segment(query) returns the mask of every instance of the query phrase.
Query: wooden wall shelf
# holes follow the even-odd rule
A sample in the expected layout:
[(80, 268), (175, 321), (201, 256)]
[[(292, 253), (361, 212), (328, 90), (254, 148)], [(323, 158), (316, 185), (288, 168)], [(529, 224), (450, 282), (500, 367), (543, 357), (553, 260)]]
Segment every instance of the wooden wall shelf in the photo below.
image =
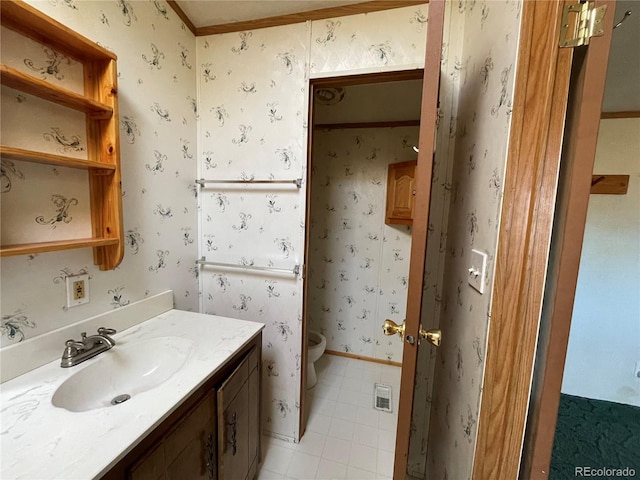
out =
[(77, 248), (93, 248), (94, 262), (102, 270), (112, 270), (122, 261), (124, 250), (121, 180), (119, 152), (119, 132), (116, 55), (47, 16), (21, 0), (1, 0), (0, 5), (0, 20), (3, 26), (77, 60), (83, 64), (84, 94), (79, 94), (37, 78), (6, 65), (0, 66), (1, 84), (84, 113), (86, 121), (88, 159), (84, 160), (60, 155), (37, 152), (5, 145), (0, 146), (0, 157), (7, 159), (90, 170), (89, 183), (92, 237), (49, 242), (31, 242), (18, 245), (0, 245), (0, 256), (32, 254)]
[(0, 157), (16, 161), (22, 161), (60, 166), (73, 168), (88, 169), (96, 169), (105, 170), (107, 173), (116, 171), (116, 166), (112, 164), (105, 164), (98, 162), (59, 155), (27, 150), (8, 146), (0, 145)]
[(41, 253), (79, 248), (111, 246), (116, 245), (120, 241), (116, 238), (83, 238), (79, 239), (46, 242), (40, 242), (24, 244), (10, 245), (2, 246), (1, 252), (3, 256), (10, 256), (30, 254)]
[(630, 175), (592, 175), (591, 189), (590, 194), (606, 194), (623, 195), (627, 193)]
[(18, 90), (84, 113), (95, 119), (109, 119), (113, 114), (113, 107), (96, 101), (87, 97), (57, 86), (17, 70), (4, 64), (0, 64), (0, 78), (2, 85)]

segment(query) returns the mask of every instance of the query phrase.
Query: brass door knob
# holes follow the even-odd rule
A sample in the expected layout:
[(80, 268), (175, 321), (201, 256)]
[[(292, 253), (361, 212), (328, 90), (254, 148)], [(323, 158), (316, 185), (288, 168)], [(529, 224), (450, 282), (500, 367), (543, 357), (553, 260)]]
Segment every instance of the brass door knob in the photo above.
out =
[(420, 331), (420, 335), (421, 339), (426, 339), (428, 342), (437, 347), (441, 344), (442, 335), (441, 330), (437, 329), (433, 329), (425, 331), (421, 326)]
[(396, 324), (393, 320), (387, 319), (383, 325), (383, 330), (384, 334), (389, 336), (397, 334), (402, 338), (404, 338), (405, 324), (404, 320), (401, 325)]

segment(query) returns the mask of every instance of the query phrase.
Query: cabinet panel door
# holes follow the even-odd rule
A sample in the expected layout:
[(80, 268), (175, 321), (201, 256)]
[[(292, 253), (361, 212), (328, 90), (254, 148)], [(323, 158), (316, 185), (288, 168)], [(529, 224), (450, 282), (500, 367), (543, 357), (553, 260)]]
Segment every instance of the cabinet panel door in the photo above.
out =
[(162, 443), (160, 444), (150, 452), (150, 453), (134, 464), (130, 471), (129, 476), (130, 480), (166, 480), (165, 473), (164, 451)]
[(415, 175), (416, 161), (412, 161), (389, 165), (388, 173), (386, 217), (385, 222), (388, 224), (397, 224), (412, 225), (413, 211), (415, 200)]
[(166, 469), (168, 480), (192, 479), (197, 480), (212, 480), (217, 479), (215, 437), (214, 429), (215, 413), (215, 393), (211, 391), (185, 418), (166, 438), (164, 442)]
[(251, 460), (249, 454), (249, 427), (250, 423), (249, 410), (249, 359), (252, 355), (248, 355), (222, 385), (218, 391), (218, 453), (219, 463), (218, 478), (229, 480), (243, 480), (248, 476)]
[(248, 398), (249, 402), (248, 423), (248, 447), (249, 465), (255, 464), (257, 467), (260, 435), (260, 417), (259, 413), (260, 405), (260, 378), (259, 369), (255, 368), (250, 374), (248, 382)]

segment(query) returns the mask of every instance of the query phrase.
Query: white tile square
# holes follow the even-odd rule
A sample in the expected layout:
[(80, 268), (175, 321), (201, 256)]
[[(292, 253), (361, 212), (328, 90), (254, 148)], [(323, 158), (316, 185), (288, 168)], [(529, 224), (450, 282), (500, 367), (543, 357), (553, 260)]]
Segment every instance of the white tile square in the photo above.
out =
[(349, 459), (349, 466), (373, 472), (377, 471), (377, 449), (369, 446), (354, 443), (351, 448), (351, 451)]
[(354, 428), (354, 443), (357, 443), (375, 448), (378, 448), (378, 436), (379, 432), (377, 428), (361, 424), (356, 424)]
[(323, 451), (322, 458), (345, 464), (348, 464), (351, 447), (351, 441), (342, 440), (337, 438), (327, 437)]
[(274, 445), (269, 442), (265, 446), (265, 450), (263, 453), (264, 459), (261, 467), (272, 472), (283, 475), (286, 474), (294, 454), (294, 450)]
[(346, 365), (343, 363), (333, 363), (328, 366), (328, 367), (327, 371), (335, 375), (342, 376), (344, 376), (344, 374), (346, 370)]
[(298, 452), (306, 453), (312, 455), (321, 456), (324, 446), (326, 435), (311, 431), (306, 431), (302, 437), (297, 445), (296, 450)]
[(352, 364), (347, 366), (344, 373), (344, 377), (349, 378), (361, 380), (363, 376), (364, 372), (364, 368), (362, 365)]
[(353, 437), (354, 429), (354, 422), (337, 418), (332, 418), (329, 428), (328, 436), (337, 438), (349, 441), (352, 441)]
[(320, 461), (316, 475), (316, 480), (339, 480), (346, 479), (347, 469), (347, 465), (323, 458)]
[(378, 450), (377, 455), (377, 474), (381, 475), (389, 477), (389, 478), (393, 476), (394, 458), (395, 454), (392, 452), (382, 450)]
[(355, 405), (358, 405), (360, 392), (352, 390), (341, 389), (338, 398), (338, 402)]
[(368, 393), (372, 395), (374, 391), (374, 387), (376, 383), (380, 383), (379, 380), (371, 380), (363, 378), (360, 388), (360, 391), (364, 393)]
[(373, 405), (373, 395), (372, 390), (367, 393), (363, 393), (361, 392), (358, 396), (358, 406), (363, 407), (372, 407)]
[(380, 374), (380, 378), (381, 382), (385, 383), (399, 386), (400, 382), (401, 372), (401, 368), (393, 366), (382, 366)]
[(361, 392), (362, 378), (350, 377), (346, 376), (342, 377), (341, 392), (346, 390), (348, 391)]
[(376, 480), (376, 473), (354, 467), (350, 465), (347, 470), (347, 478), (350, 480)]
[(335, 410), (336, 402), (335, 400), (325, 399), (327, 398), (315, 397), (311, 406), (313, 411), (323, 415), (332, 416)]
[(397, 415), (390, 413), (384, 412), (380, 412), (379, 417), (379, 422), (378, 427), (383, 430), (394, 431), (395, 433), (397, 426)]
[(377, 447), (379, 450), (383, 450), (393, 452), (395, 451), (396, 437), (396, 431), (378, 430), (378, 442)]
[(356, 405), (346, 404), (338, 402), (334, 411), (333, 418), (341, 419), (346, 420), (353, 421), (356, 417), (358, 406)]
[(340, 388), (322, 384), (319, 381), (314, 388), (314, 398), (322, 398), (337, 401), (340, 392)]
[(295, 452), (292, 460), (287, 472), (287, 476), (297, 479), (314, 479), (316, 474), (320, 458), (319, 456), (315, 456), (300, 452)]
[(376, 375), (377, 376), (379, 376), (381, 369), (382, 365), (378, 363), (370, 362), (364, 362), (363, 369), (364, 374), (368, 373), (372, 373)]
[(318, 377), (318, 384), (321, 386), (326, 386), (331, 387), (340, 388), (344, 377), (335, 374), (330, 372), (325, 372)]
[(316, 413), (312, 411), (308, 420), (306, 428), (308, 432), (315, 432), (324, 435), (328, 433), (330, 424), (332, 417), (324, 414)]
[(258, 472), (257, 479), (258, 480), (284, 480), (284, 475), (280, 474), (261, 468)]
[(372, 404), (371, 406), (367, 407), (359, 407), (358, 412), (356, 418), (356, 423), (364, 424), (373, 427), (378, 428), (379, 416), (379, 412), (373, 408)]

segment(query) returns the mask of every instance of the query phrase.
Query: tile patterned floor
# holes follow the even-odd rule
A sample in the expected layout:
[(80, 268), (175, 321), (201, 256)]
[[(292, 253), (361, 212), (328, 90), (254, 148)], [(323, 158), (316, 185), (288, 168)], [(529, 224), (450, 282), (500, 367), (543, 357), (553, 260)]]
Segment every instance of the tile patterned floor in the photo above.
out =
[[(308, 391), (310, 406), (306, 433), (298, 444), (291, 443), (270, 437), (263, 437), (263, 461), (258, 476), (258, 480), (283, 479), (293, 480), (368, 479), (392, 479), (400, 379), (400, 368), (325, 354), (316, 363), (318, 382), (314, 388)], [(377, 411), (373, 407), (373, 396), (374, 382), (392, 386), (393, 413)]]

